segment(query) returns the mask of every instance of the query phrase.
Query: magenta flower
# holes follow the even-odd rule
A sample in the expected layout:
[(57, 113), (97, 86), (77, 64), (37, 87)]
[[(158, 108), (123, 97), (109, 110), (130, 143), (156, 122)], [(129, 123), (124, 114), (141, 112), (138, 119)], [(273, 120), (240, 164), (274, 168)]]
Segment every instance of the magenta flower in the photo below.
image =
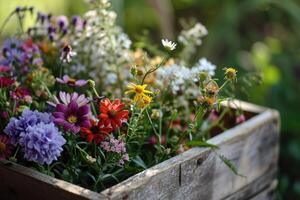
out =
[(12, 69), (8, 66), (0, 66), (0, 73), (2, 73), (10, 71)]
[(71, 78), (67, 75), (64, 75), (62, 79), (58, 78), (56, 78), (57, 82), (58, 82), (62, 84), (66, 84), (73, 87), (79, 87), (83, 86), (87, 84), (87, 81), (85, 80), (78, 80)]
[(57, 104), (56, 108), (56, 112), (53, 113), (54, 119), (55, 117), (54, 121), (57, 125), (61, 125), (66, 131), (70, 131), (74, 133), (78, 133), (79, 132), (81, 128), (88, 128), (91, 126), (89, 118), (90, 108), (91, 107), (87, 104), (82, 106), (80, 106), (76, 103), (77, 102), (72, 100), (68, 105), (61, 104)]

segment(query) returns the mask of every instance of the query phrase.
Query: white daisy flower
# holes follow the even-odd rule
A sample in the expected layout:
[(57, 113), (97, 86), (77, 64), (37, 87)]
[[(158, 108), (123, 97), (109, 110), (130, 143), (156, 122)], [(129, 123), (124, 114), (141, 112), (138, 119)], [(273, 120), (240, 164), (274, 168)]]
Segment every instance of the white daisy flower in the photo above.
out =
[(170, 41), (167, 39), (162, 39), (162, 45), (167, 49), (171, 51), (175, 50), (177, 44), (174, 42)]

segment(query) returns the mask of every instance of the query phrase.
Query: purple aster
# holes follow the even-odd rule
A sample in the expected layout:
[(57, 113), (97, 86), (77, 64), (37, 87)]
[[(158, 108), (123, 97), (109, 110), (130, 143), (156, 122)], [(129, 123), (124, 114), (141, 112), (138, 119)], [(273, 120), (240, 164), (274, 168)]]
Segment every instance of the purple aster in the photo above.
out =
[(91, 126), (89, 118), (90, 112), (90, 108), (89, 104), (87, 104), (83, 106), (79, 106), (76, 102), (72, 100), (68, 105), (60, 104), (59, 103), (56, 107), (56, 112), (53, 113), (54, 119), (55, 117), (54, 121), (57, 125), (61, 125), (66, 131), (70, 131), (74, 133), (78, 133), (79, 132), (81, 128), (88, 128)]
[(46, 164), (50, 164), (60, 156), (63, 150), (62, 146), (67, 142), (57, 128), (53, 123), (46, 124), (42, 122), (34, 126), (29, 126), (26, 131), (21, 133), (19, 143), (23, 147), (24, 155), (25, 159), (36, 162), (42, 165), (46, 163)]
[(78, 80), (71, 78), (67, 75), (64, 75), (62, 79), (58, 78), (56, 78), (57, 82), (58, 82), (62, 84), (66, 84), (73, 87), (79, 87), (83, 86), (87, 84), (87, 81), (85, 80)]
[(19, 140), (21, 132), (22, 133), (26, 133), (26, 129), (29, 127), (32, 127), (42, 122), (46, 124), (53, 122), (53, 117), (48, 113), (43, 113), (36, 111), (32, 111), (28, 109), (27, 109), (25, 110), (24, 110), (21, 116), (17, 118), (14, 117), (10, 119), (10, 121), (4, 130), (5, 133), (9, 136), (10, 136), (13, 144), (17, 144)]

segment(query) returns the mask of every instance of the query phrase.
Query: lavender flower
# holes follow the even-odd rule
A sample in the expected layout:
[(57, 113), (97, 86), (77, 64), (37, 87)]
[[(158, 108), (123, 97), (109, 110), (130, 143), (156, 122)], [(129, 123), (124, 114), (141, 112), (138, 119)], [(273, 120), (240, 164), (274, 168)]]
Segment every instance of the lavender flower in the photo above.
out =
[(54, 121), (57, 125), (61, 125), (66, 130), (72, 131), (74, 133), (78, 133), (82, 127), (87, 128), (91, 126), (89, 118), (90, 111), (90, 107), (89, 105), (85, 105), (80, 107), (76, 102), (77, 101), (71, 101), (67, 106), (63, 104), (58, 104), (56, 107), (56, 112), (53, 113), (54, 119), (55, 117)]
[(58, 78), (56, 78), (57, 82), (58, 82), (62, 84), (66, 84), (73, 87), (79, 87), (83, 86), (87, 84), (87, 81), (85, 80), (78, 80), (71, 78), (67, 75), (64, 75), (62, 79)]
[(48, 124), (52, 122), (53, 121), (53, 117), (48, 113), (43, 113), (36, 111), (32, 111), (28, 109), (26, 109), (19, 118), (11, 118), (10, 121), (4, 130), (5, 133), (9, 136), (10, 136), (13, 144), (17, 144), (20, 138), (21, 133), (26, 133), (26, 129), (29, 127), (33, 127), (38, 124), (41, 123)]
[(60, 156), (63, 150), (62, 146), (66, 143), (66, 141), (61, 134), (58, 129), (53, 123), (46, 124), (42, 122), (34, 126), (27, 127), (26, 132), (21, 132), (19, 143), (23, 147), (24, 155), (25, 159), (36, 162), (40, 164), (50, 164)]

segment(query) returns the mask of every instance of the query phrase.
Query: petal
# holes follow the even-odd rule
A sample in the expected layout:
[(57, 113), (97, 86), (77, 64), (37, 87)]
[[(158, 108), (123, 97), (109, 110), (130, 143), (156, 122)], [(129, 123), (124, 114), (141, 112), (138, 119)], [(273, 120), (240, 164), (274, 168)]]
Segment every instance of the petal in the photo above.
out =
[(77, 80), (75, 83), (76, 86), (83, 86), (87, 84), (87, 81), (85, 80)]
[(63, 77), (63, 81), (66, 83), (69, 81), (70, 77), (68, 75), (64, 75)]
[(65, 113), (65, 111), (66, 113), (68, 109), (66, 105), (62, 104), (57, 104), (56, 106), (56, 110), (59, 112)]
[(58, 78), (56, 78), (56, 81), (63, 84), (65, 83), (62, 79)]
[(56, 118), (66, 119), (65, 118), (65, 116), (63, 112), (53, 112), (52, 115)]
[(90, 111), (90, 106), (89, 105), (85, 105), (85, 106), (80, 107), (77, 112), (78, 115), (81, 116), (87, 115)]
[(70, 110), (72, 112), (77, 112), (78, 108), (78, 105), (75, 101), (71, 101), (68, 106), (68, 110)]
[(83, 120), (82, 119), (78, 125), (81, 127), (87, 128), (91, 127), (91, 124), (89, 120), (87, 119)]

